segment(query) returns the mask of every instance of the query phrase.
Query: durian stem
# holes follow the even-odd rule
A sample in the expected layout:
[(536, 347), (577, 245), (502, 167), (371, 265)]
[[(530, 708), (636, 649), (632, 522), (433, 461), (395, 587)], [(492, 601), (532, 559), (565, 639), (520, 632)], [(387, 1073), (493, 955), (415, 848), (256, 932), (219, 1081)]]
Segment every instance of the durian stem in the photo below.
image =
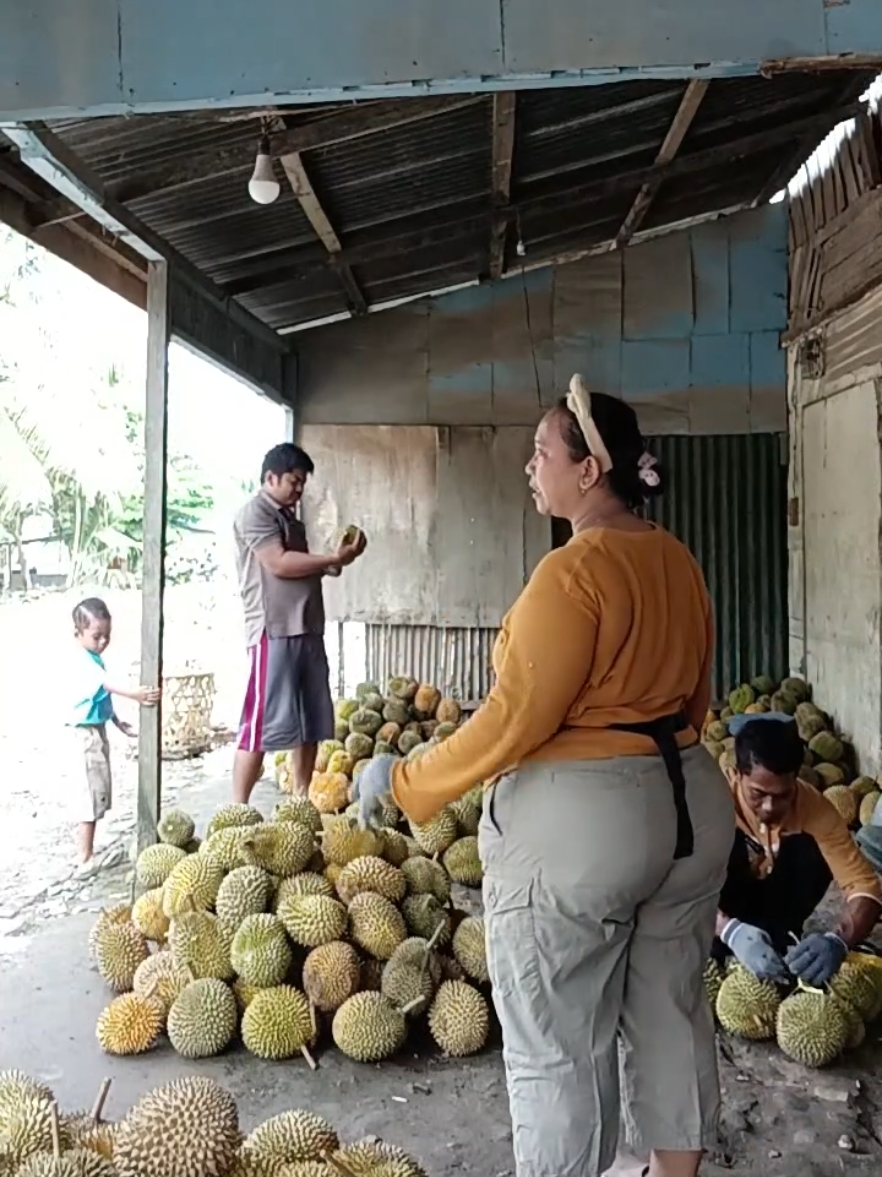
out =
[(400, 1008), (399, 1012), (404, 1015), (408, 1014), (424, 1003), (424, 998), (421, 996), (413, 999), (404, 1006)]
[(312, 1071), (316, 1071), (318, 1069), (318, 1065), (311, 1053), (306, 1045), (301, 1046), (301, 1053), (307, 1063)]
[(446, 920), (441, 920), (437, 925), (435, 930), (427, 943), (425, 951), (427, 956), (434, 948), (445, 926)]
[(312, 1040), (313, 1044), (317, 1040), (319, 1031), (316, 1007), (314, 1002), (310, 1001), (310, 1014), (312, 1029)]
[(324, 1150), (321, 1154), (321, 1159), (342, 1177), (357, 1177), (353, 1170), (333, 1156), (328, 1151)]
[(53, 1102), (50, 1113), (50, 1121), (52, 1141), (53, 1157), (56, 1162), (60, 1159), (61, 1151), (58, 1109), (57, 1103)]
[(102, 1081), (100, 1088), (91, 1112), (91, 1117), (96, 1125), (100, 1122), (106, 1100), (113, 1080), (109, 1077), (105, 1077)]

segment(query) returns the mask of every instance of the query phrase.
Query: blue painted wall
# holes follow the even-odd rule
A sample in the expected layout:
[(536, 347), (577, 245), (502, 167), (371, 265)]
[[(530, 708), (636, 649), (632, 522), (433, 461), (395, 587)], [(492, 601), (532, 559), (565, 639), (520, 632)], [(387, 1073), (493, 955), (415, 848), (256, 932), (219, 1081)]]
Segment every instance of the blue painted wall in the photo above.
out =
[(514, 425), (533, 424), (542, 409), (565, 391), (573, 371), (582, 372), (593, 389), (621, 395), (636, 405), (646, 432), (714, 434), (778, 431), (786, 427), (785, 358), (778, 341), (787, 319), (787, 219), (782, 204), (744, 213), (628, 248), (507, 279), (299, 335), (300, 419), (308, 423)]
[(882, 44), (882, 4), (877, 0), (567, 0), (331, 0), (79, 0), (5, 0), (0, 7), (0, 119), (74, 116), (83, 113), (145, 112), (215, 105), (229, 106), (537, 85), (573, 85), (639, 76), (676, 77), (756, 73), (764, 60), (851, 52), (878, 53)]

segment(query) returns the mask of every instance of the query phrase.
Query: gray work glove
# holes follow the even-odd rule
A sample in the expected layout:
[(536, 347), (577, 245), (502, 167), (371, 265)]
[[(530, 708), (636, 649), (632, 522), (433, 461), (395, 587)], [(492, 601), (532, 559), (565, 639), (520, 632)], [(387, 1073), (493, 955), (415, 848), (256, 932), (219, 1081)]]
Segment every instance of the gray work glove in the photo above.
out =
[(848, 954), (848, 947), (840, 937), (833, 932), (823, 933), (815, 932), (806, 936), (796, 945), (789, 950), (786, 956), (786, 962), (791, 972), (807, 984), (817, 987), (821, 987), (828, 983), (837, 973)]
[(720, 938), (731, 951), (739, 962), (759, 979), (785, 984), (792, 984), (792, 978), (783, 959), (775, 949), (768, 934), (762, 929), (732, 918), (724, 927)]
[(359, 804), (359, 823), (361, 828), (382, 827), (382, 799), (391, 794), (391, 781), (392, 769), (397, 758), (390, 754), (383, 754), (371, 759), (353, 784), (353, 800)]

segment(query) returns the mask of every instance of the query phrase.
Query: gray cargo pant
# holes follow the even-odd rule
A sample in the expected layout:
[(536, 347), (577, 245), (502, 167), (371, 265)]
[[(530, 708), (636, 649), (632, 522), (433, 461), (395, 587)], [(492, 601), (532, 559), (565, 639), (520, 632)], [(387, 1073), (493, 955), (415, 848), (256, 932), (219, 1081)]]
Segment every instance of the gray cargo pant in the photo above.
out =
[(705, 997), (702, 976), (714, 933), (716, 909), (734, 836), (733, 802), (723, 775), (703, 747), (682, 754), (689, 808), (695, 836), (694, 855), (674, 862), (676, 820), (671, 784), (659, 757), (526, 765), (487, 792), (480, 832), (488, 958), (494, 1001), (501, 1023), (518, 1177), (599, 1177), (614, 1161), (622, 1111), (629, 1142), (641, 1156), (652, 1149), (698, 1150), (715, 1143), (719, 1096), (712, 1013)]

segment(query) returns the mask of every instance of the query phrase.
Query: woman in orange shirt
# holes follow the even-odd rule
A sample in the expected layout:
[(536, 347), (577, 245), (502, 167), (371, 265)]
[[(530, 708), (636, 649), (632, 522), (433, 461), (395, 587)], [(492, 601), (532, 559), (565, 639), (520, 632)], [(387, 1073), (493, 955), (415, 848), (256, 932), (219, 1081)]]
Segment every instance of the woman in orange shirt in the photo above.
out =
[(363, 821), (372, 821), (380, 797), (391, 792), (408, 818), (422, 823), (481, 781), (489, 782), (480, 832), (489, 970), (502, 1030), (518, 1177), (600, 1177), (614, 1162), (623, 1096), (630, 1144), (650, 1159), (650, 1177), (695, 1177), (703, 1151), (715, 1141), (719, 1097), (712, 1016), (701, 985), (734, 832), (733, 804), (726, 782), (697, 737), (709, 703), (713, 642), (712, 610), (701, 571), (682, 543), (634, 514), (648, 497), (661, 492), (661, 473), (645, 446), (633, 410), (617, 397), (588, 394), (575, 376), (568, 397), (542, 418), (526, 472), (538, 511), (570, 520), (574, 537), (541, 561), (502, 626), (494, 652), (495, 683), (482, 706), (454, 735), (414, 762), (379, 757), (360, 775), (358, 791)]

